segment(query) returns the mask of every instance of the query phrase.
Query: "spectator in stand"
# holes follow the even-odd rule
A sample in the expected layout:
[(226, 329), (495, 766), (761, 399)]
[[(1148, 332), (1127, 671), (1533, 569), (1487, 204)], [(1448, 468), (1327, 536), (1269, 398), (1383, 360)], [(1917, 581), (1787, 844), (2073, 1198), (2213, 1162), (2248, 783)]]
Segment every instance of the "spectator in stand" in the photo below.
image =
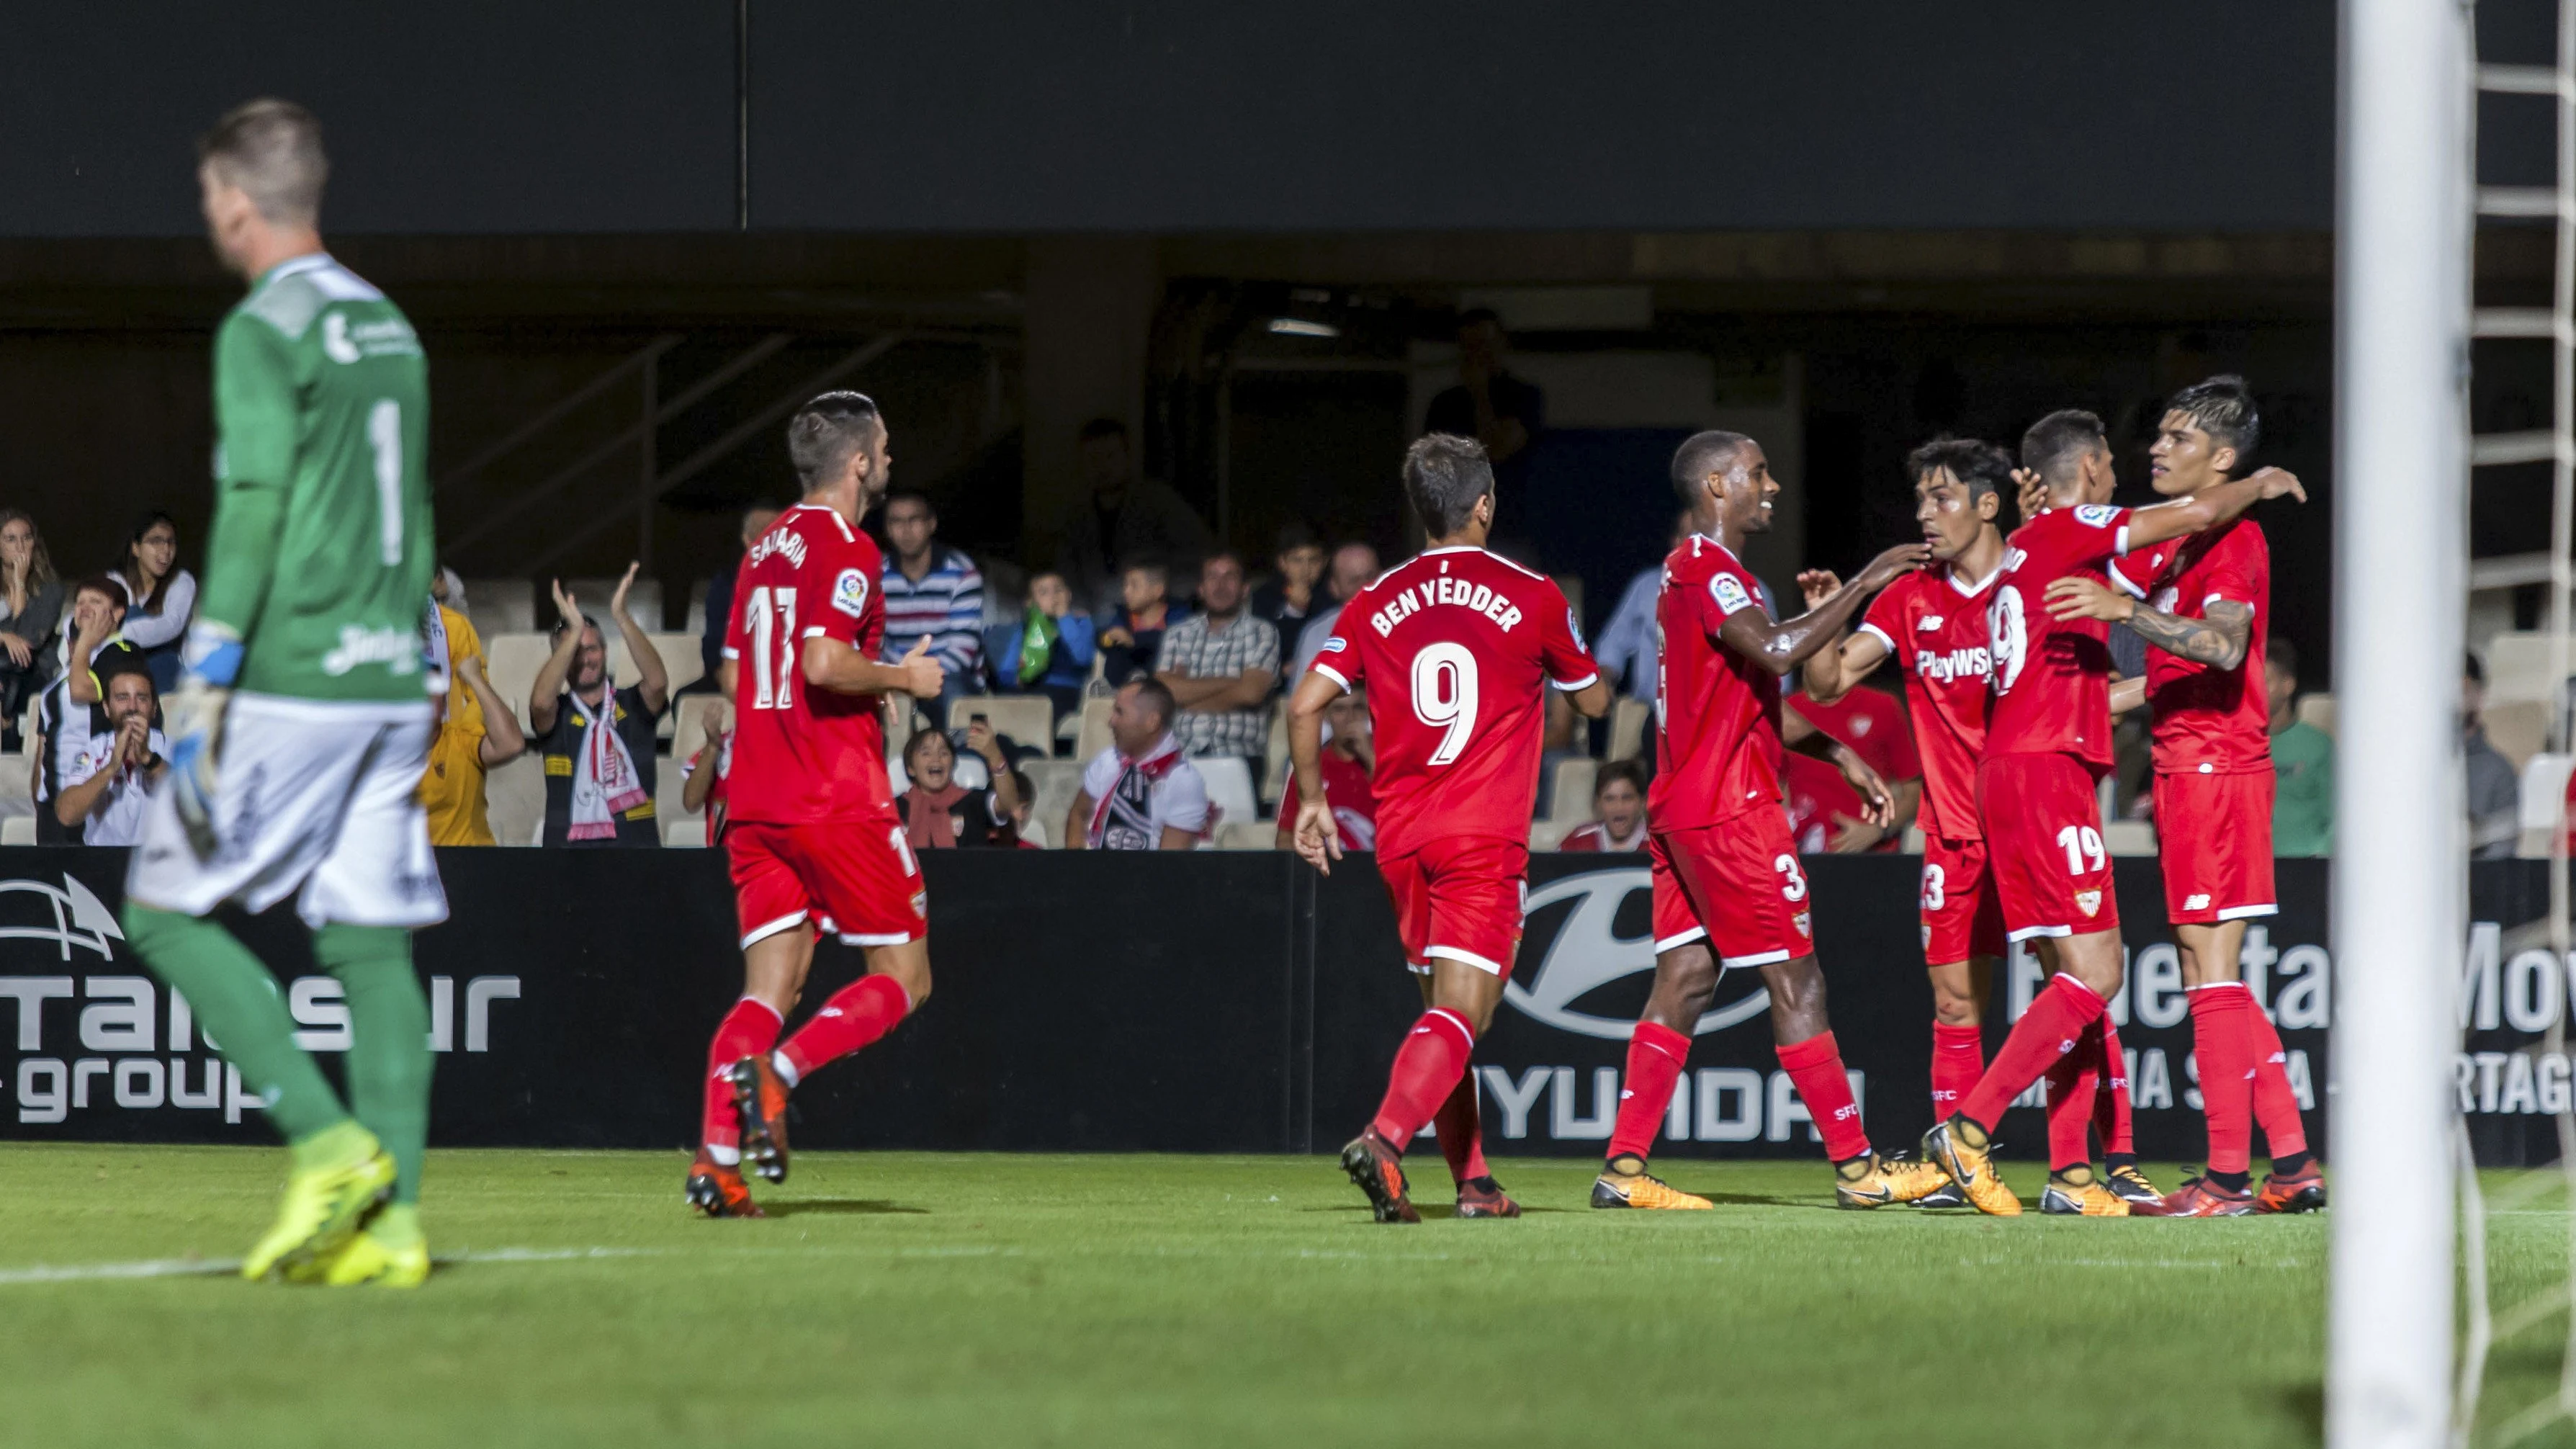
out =
[(1270, 714), (1268, 700), (1280, 677), (1277, 629), (1247, 611), (1243, 561), (1228, 549), (1210, 555), (1201, 568), (1200, 611), (1170, 626), (1161, 644), (1155, 677), (1171, 691), (1180, 708), (1175, 730), (1192, 758), (1235, 757), (1246, 761), (1257, 784), (1265, 765)]
[(2267, 695), (2270, 707), (2270, 746), (2277, 781), (2273, 817), (2273, 850), (2278, 857), (2323, 857), (2332, 855), (2335, 812), (2335, 743), (2332, 736), (2296, 716), (2298, 653), (2290, 640), (2275, 635), (2267, 641), (2265, 657)]
[(527, 745), (516, 715), (486, 679), (484, 650), (474, 625), (451, 601), (453, 585), (445, 571), (434, 577), (432, 602), (423, 619), (432, 682), (445, 686), (432, 695), (435, 729), (420, 790), (433, 846), (490, 846), (498, 844), (489, 822), (486, 787), (489, 771), (521, 756)]
[(1051, 571), (1035, 575), (1029, 581), (1025, 611), (1019, 622), (999, 627), (991, 636), (991, 655), (998, 688), (1003, 692), (1041, 692), (1049, 698), (1057, 721), (1077, 709), (1088, 684), (1097, 648), (1098, 628), (1091, 618), (1073, 609), (1073, 595), (1063, 575)]
[(1097, 638), (1106, 678), (1112, 685), (1122, 685), (1139, 674), (1151, 674), (1157, 666), (1166, 629), (1187, 616), (1187, 609), (1168, 600), (1168, 573), (1161, 563), (1142, 562), (1129, 566), (1123, 576), (1121, 605), (1098, 623)]
[[(719, 690), (722, 653), (732, 607), (733, 595), (740, 559), (717, 572), (709, 579), (704, 606), (700, 642), (703, 673), (687, 692)], [(750, 506), (740, 517), (740, 541), (744, 553), (776, 522), (782, 510), (766, 503)]]
[(702, 817), (707, 847), (721, 844), (726, 809), (732, 726), (731, 701), (721, 699), (707, 716), (707, 738), (683, 766), (683, 808)]
[(1010, 774), (1018, 801), (1011, 810), (1005, 832), (1009, 844), (1016, 849), (1030, 850), (1045, 849), (1042, 841), (1043, 827), (1033, 822), (1035, 787), (1025, 772), (1014, 769)]
[(1472, 438), (1484, 444), (1496, 478), (1495, 518), (1527, 521), (1529, 455), (1544, 429), (1544, 396), (1540, 389), (1508, 372), (1506, 360), (1510, 342), (1495, 311), (1478, 307), (1459, 316), (1456, 333), (1461, 383), (1436, 394), (1427, 411), (1423, 431)]
[(1122, 686), (1114, 698), (1109, 721), (1113, 743), (1089, 762), (1065, 822), (1063, 845), (1066, 849), (1194, 850), (1212, 823), (1205, 782), (1188, 760), (1171, 728), (1178, 709), (1168, 688), (1149, 677)]
[(2466, 655), (2461, 714), (2471, 859), (2506, 859), (2515, 856), (2519, 838), (2519, 775), (2514, 765), (2488, 742), (2482, 721), (2485, 681), (2483, 664), (2473, 652)]
[(108, 727), (94, 732), (62, 776), (52, 812), (57, 824), (82, 844), (102, 846), (138, 845), (149, 789), (166, 767), (167, 740), (152, 725), (159, 701), (148, 671), (137, 658), (128, 657), (120, 668), (105, 676), (106, 700), (99, 720)]
[(71, 627), (62, 631), (55, 676), (39, 694), (36, 713), (35, 765), (30, 794), (37, 804), (36, 837), (38, 844), (79, 844), (80, 832), (62, 825), (51, 808), (94, 736), (110, 732), (104, 679), (124, 670), (149, 672), (140, 651), (123, 639), (119, 627), (124, 616), (126, 595), (123, 584), (112, 576), (100, 575), (80, 580), (71, 590)]
[(1649, 778), (1644, 762), (1633, 758), (1605, 763), (1596, 774), (1593, 795), (1593, 821), (1565, 835), (1557, 848), (1566, 852), (1633, 852), (1643, 850), (1648, 836), (1646, 797)]
[(175, 523), (167, 513), (155, 511), (143, 516), (130, 535), (115, 574), (126, 590), (127, 604), (122, 634), (145, 655), (157, 691), (165, 693), (175, 686), (179, 670), (179, 652), (195, 607), (197, 585), (192, 573), (175, 565), (178, 539)]
[(956, 771), (958, 756), (946, 733), (936, 729), (918, 729), (906, 743), (902, 762), (910, 785), (894, 801), (913, 849), (1008, 847), (1015, 843), (1009, 832), (1014, 809), (1021, 803), (1018, 779), (990, 723), (979, 717), (966, 725), (966, 745), (985, 762), (990, 789), (972, 789), (959, 782)]
[(1894, 852), (1919, 807), (1922, 769), (1902, 707), (1890, 694), (1869, 686), (1857, 686), (1831, 706), (1820, 705), (1802, 693), (1789, 696), (1786, 706), (1813, 730), (1854, 753), (1885, 781), (1894, 813), (1893, 823), (1883, 828), (1870, 823), (1860, 797), (1837, 764), (1800, 751), (1788, 751), (1782, 771), (1794, 838), (1803, 854)]
[[(1595, 643), (1594, 656), (1601, 668), (1614, 678), (1624, 676), (1623, 692), (1631, 699), (1652, 703), (1658, 686), (1657, 608), (1662, 578), (1661, 560), (1632, 576)], [(1668, 542), (1668, 552), (1678, 547), (1689, 531), (1686, 514), (1678, 516)]]
[(1151, 561), (1192, 574), (1209, 546), (1210, 531), (1189, 504), (1164, 482), (1138, 476), (1126, 426), (1105, 416), (1085, 423), (1078, 436), (1079, 467), (1086, 494), (1061, 521), (1057, 570), (1066, 577), (1085, 611), (1104, 614), (1115, 601), (1126, 571), (1139, 561)]
[(547, 796), (543, 841), (544, 845), (657, 847), (661, 844), (655, 803), (657, 722), (669, 703), (667, 667), (628, 607), (628, 595), (640, 565), (631, 564), (611, 600), (611, 614), (640, 679), (620, 689), (610, 675), (603, 633), (558, 581), (551, 586), (559, 617), (553, 631), (555, 648), (534, 679), (530, 701), (530, 735), (543, 756)]
[[(1373, 774), (1374, 766), (1373, 728), (1363, 683), (1335, 697), (1325, 711), (1326, 734), (1321, 759), (1323, 785), (1333, 812), (1340, 846), (1344, 852), (1373, 851), (1375, 839)], [(1277, 850), (1293, 850), (1295, 825), (1301, 802), (1294, 771), (1290, 771), (1277, 814)]]
[(1344, 543), (1334, 551), (1326, 583), (1329, 599), (1327, 605), (1314, 613), (1300, 632), (1287, 682), (1291, 690), (1300, 681), (1331, 636), (1342, 604), (1380, 574), (1378, 553), (1365, 542)]
[(1324, 572), (1324, 548), (1312, 529), (1302, 522), (1292, 521), (1278, 531), (1274, 552), (1275, 576), (1253, 591), (1250, 608), (1254, 615), (1273, 624), (1280, 637), (1280, 659), (1293, 659), (1302, 630), (1319, 601), (1316, 594)]
[(944, 728), (954, 701), (973, 691), (981, 667), (984, 584), (980, 571), (965, 553), (936, 543), (937, 515), (928, 498), (915, 490), (895, 489), (884, 504), (884, 528), (891, 547), (885, 556), (882, 584), (885, 616), (881, 661), (898, 662), (925, 636), (931, 640), (930, 656), (941, 666), (945, 682), (939, 699), (919, 703)]
[(6, 733), (13, 734), (27, 696), (44, 686), (58, 662), (53, 648), (64, 602), (63, 589), (33, 519), (21, 509), (0, 509), (0, 718)]

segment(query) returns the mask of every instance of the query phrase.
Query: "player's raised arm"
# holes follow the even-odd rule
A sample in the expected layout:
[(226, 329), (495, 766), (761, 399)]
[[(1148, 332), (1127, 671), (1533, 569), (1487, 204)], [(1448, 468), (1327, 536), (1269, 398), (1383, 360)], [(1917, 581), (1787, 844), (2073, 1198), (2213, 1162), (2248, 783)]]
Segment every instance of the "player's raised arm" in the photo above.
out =
[[(1834, 704), (1880, 666), (1889, 653), (1884, 637), (1865, 630), (1839, 634), (1809, 657), (1803, 667), (1801, 682), (1804, 692), (1819, 704)], [(1829, 600), (1844, 586), (1831, 570), (1807, 570), (1797, 576), (1801, 591), (1810, 612)]]
[(1785, 676), (1839, 638), (1854, 615), (1871, 596), (1901, 574), (1921, 566), (1930, 557), (1928, 547), (1918, 542), (1889, 548), (1870, 563), (1855, 580), (1833, 591), (1823, 602), (1794, 619), (1774, 624), (1757, 608), (1735, 608), (1729, 612), (1720, 628), (1721, 641), (1747, 659), (1753, 660), (1774, 675)]
[(2124, 548), (2131, 551), (2176, 538), (2213, 529), (2242, 515), (2257, 502), (2290, 495), (2304, 504), (2306, 496), (2298, 478), (2285, 470), (2267, 466), (2243, 478), (2215, 484), (2187, 496), (2130, 511)]
[(669, 679), (666, 665), (644, 630), (628, 608), (628, 597), (641, 565), (632, 561), (611, 599), (611, 613), (628, 653), (638, 672), (637, 686), (647, 711), (657, 715), (667, 707), (669, 700)]

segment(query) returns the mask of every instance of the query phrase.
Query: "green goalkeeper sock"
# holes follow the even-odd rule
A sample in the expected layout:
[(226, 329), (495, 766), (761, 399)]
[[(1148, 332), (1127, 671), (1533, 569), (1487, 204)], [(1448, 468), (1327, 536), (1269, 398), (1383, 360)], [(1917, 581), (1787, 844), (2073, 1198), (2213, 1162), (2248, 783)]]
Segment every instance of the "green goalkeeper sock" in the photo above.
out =
[(351, 1120), (350, 1115), (311, 1057), (293, 1043), (294, 1027), (270, 971), (227, 930), (212, 921), (127, 903), (121, 916), (125, 937), (159, 977), (183, 994), (208, 1036), (220, 1044), (221, 1054), (240, 1074), (246, 1088), (264, 1103), (268, 1117), (291, 1144), (303, 1142)]
[(417, 1203), (428, 1123), (432, 1060), (426, 1039), (430, 1024), (427, 1003), (411, 960), (411, 934), (407, 929), (333, 924), (316, 931), (313, 941), (317, 961), (341, 982), (352, 1021), (352, 1044), (345, 1063), (350, 1102), (358, 1121), (375, 1134), (394, 1160), (398, 1171), (392, 1201), (402, 1206)]

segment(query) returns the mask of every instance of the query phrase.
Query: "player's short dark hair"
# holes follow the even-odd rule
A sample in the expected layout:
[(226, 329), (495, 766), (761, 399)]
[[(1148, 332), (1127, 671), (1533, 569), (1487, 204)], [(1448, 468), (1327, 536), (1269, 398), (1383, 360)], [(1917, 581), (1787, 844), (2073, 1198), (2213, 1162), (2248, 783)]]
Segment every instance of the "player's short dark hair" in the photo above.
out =
[(1082, 425), (1077, 436), (1077, 443), (1087, 443), (1096, 439), (1114, 437), (1124, 442), (1129, 439), (1129, 431), (1123, 421), (1113, 417), (1101, 416), (1090, 419)]
[(1158, 721), (1168, 726), (1175, 718), (1178, 712), (1177, 701), (1169, 687), (1149, 674), (1141, 674), (1130, 683), (1138, 692), (1138, 703), (1154, 711)]
[(2168, 411), (2181, 411), (2210, 436), (2213, 445), (2235, 449), (2239, 473), (2260, 440), (2259, 410), (2244, 377), (2223, 373), (2178, 391), (2167, 403)]
[(810, 491), (840, 474), (852, 456), (868, 447), (884, 424), (872, 398), (852, 390), (821, 393), (804, 405), (790, 421), (787, 432), (790, 459), (803, 487)]
[(69, 597), (73, 602), (82, 592), (93, 592), (99, 594), (121, 613), (130, 607), (128, 590), (122, 580), (111, 574), (94, 574), (79, 578), (72, 584)]
[(1478, 440), (1433, 432), (1416, 440), (1407, 450), (1402, 472), (1404, 491), (1425, 526), (1435, 538), (1458, 534), (1471, 520), (1476, 502), (1494, 491), (1494, 475), (1485, 449)]
[(1624, 780), (1635, 788), (1641, 797), (1647, 793), (1651, 779), (1644, 763), (1635, 757), (1603, 763), (1596, 774), (1593, 795), (1597, 799), (1609, 785)]
[(2108, 446), (2102, 422), (2096, 414), (2080, 409), (2062, 409), (2043, 417), (2024, 433), (2020, 447), (2020, 465), (2039, 473), (2044, 483), (2053, 488), (2063, 483), (2082, 459)]
[(1321, 537), (1314, 528), (1302, 520), (1291, 520), (1279, 526), (1274, 541), (1274, 556), (1307, 547), (1322, 548)]
[(1748, 435), (1724, 430), (1706, 430), (1688, 437), (1677, 449), (1671, 464), (1671, 481), (1682, 500), (1695, 509), (1698, 504), (1702, 480), (1718, 465), (1720, 459), (1731, 456), (1753, 442)]
[(888, 492), (884, 501), (886, 507), (890, 508), (895, 502), (908, 501), (920, 504), (935, 521), (938, 509), (927, 494), (921, 490), (907, 487), (893, 489)]
[(2010, 495), (2013, 460), (2001, 447), (1976, 439), (1941, 436), (1921, 445), (1909, 454), (1906, 463), (1908, 481), (1917, 481), (1929, 474), (1946, 470), (1968, 491), (1971, 501), (1989, 494)]
[(2278, 668), (2295, 682), (2298, 677), (2298, 651), (2288, 638), (2275, 636), (2267, 639), (2265, 646), (2267, 666)]
[(211, 169), (218, 180), (243, 190), (263, 218), (276, 223), (316, 223), (328, 170), (318, 118), (298, 104), (280, 99), (261, 97), (226, 112), (196, 144), (200, 164)]

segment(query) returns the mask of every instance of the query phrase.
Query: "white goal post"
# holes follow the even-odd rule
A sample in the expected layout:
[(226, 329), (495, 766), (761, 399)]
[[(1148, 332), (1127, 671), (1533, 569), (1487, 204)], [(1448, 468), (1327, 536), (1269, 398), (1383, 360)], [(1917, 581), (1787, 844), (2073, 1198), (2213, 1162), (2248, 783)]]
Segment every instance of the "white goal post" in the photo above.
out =
[(2471, 9), (2455, 0), (2342, 0), (2338, 211), (2334, 648), (2338, 710), (2338, 815), (2364, 827), (2339, 831), (2330, 910), (2336, 960), (2330, 1156), (2347, 1181), (2367, 1188), (2338, 1195), (2331, 1221), (2327, 1442), (2335, 1449), (2437, 1449), (2451, 1438), (2456, 1213), (2449, 1068), (2457, 1043), (2454, 994), (2465, 937), (2466, 851), (2458, 702), (2465, 641), (2471, 128)]

